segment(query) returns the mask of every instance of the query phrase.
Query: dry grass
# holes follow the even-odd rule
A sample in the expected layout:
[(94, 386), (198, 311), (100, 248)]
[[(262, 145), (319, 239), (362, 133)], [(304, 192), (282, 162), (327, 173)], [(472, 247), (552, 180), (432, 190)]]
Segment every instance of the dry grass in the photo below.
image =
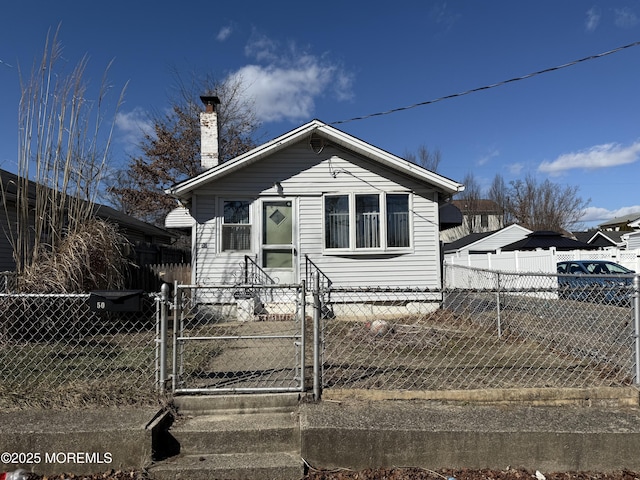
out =
[(22, 274), (18, 278), (18, 290), (23, 293), (55, 293), (88, 292), (92, 290), (115, 289), (124, 287), (126, 267), (129, 263), (124, 252), (128, 242), (113, 224), (97, 219), (93, 219), (85, 222), (74, 231), (67, 234), (54, 254), (44, 250), (39, 255), (41, 260), (25, 267)]

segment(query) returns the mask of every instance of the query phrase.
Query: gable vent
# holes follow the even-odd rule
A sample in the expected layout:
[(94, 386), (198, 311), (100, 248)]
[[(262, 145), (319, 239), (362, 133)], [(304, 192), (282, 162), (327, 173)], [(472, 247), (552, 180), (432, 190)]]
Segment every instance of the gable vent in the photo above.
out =
[(312, 133), (309, 139), (309, 145), (312, 151), (317, 154), (320, 154), (323, 150), (325, 146), (325, 139), (322, 137), (314, 133)]

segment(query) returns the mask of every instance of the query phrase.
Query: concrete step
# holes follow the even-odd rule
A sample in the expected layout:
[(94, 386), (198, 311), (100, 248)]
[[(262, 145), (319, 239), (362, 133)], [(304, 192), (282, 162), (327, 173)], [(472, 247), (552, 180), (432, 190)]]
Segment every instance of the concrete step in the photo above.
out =
[(242, 479), (263, 480), (271, 479), (288, 480), (298, 480), (304, 476), (304, 465), (300, 456), (299, 452), (281, 452), (277, 453), (212, 454), (198, 455), (181, 455), (164, 462), (152, 466), (149, 470), (150, 478), (154, 480), (173, 480), (180, 479), (199, 480), (222, 479)]
[(300, 436), (298, 414), (294, 412), (268, 412), (264, 413), (236, 414), (222, 413), (179, 418), (171, 427), (170, 433), (180, 446), (180, 452), (188, 454), (240, 453), (260, 452), (259, 453), (299, 450), (300, 446)]
[(300, 449), (299, 394), (280, 394), (185, 396), (177, 396), (173, 399), (178, 415), (168, 429), (155, 437), (166, 443), (168, 447), (178, 447), (171, 451), (180, 453), (153, 465), (150, 469), (151, 478), (160, 480), (177, 479), (270, 479), (297, 480), (303, 477), (304, 469)]
[(174, 397), (174, 404), (180, 415), (199, 415), (216, 414), (221, 412), (242, 414), (247, 413), (257, 413), (271, 411), (291, 412), (296, 411), (300, 401), (301, 393), (275, 393), (236, 395), (187, 395)]

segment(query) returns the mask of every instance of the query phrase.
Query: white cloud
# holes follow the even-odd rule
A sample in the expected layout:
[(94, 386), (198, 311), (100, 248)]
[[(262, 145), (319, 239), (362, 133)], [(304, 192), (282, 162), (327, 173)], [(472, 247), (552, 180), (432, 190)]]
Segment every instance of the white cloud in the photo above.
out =
[(580, 221), (585, 222), (601, 223), (615, 218), (640, 212), (640, 205), (636, 205), (634, 206), (623, 207), (613, 210), (611, 210), (599, 207), (590, 207), (586, 208)]
[(587, 11), (587, 17), (585, 23), (586, 30), (590, 32), (594, 31), (597, 27), (599, 23), (601, 18), (601, 14), (597, 8), (593, 7)]
[(555, 160), (550, 162), (546, 161), (542, 162), (538, 168), (539, 171), (555, 175), (571, 169), (593, 169), (604, 168), (633, 163), (637, 161), (640, 157), (640, 140), (626, 147), (619, 144), (613, 143), (593, 146), (585, 150), (561, 155)]
[(115, 126), (120, 133), (119, 140), (124, 143), (130, 145), (138, 145), (143, 136), (147, 133), (153, 133), (153, 125), (150, 120), (148, 115), (141, 109), (137, 108), (128, 112), (121, 111), (117, 113), (115, 121)]
[(616, 26), (623, 28), (631, 28), (638, 24), (638, 16), (632, 11), (628, 8), (618, 8), (614, 10), (615, 19), (614, 21)]
[(499, 156), (500, 155), (500, 151), (496, 148), (492, 148), (489, 152), (484, 155), (478, 160), (477, 164), (481, 166), (486, 164), (492, 159)]
[(338, 101), (349, 100), (353, 95), (352, 90), (353, 76), (338, 64), (326, 56), (318, 56), (299, 51), (295, 44), (291, 44), (283, 50), (278, 43), (263, 35), (255, 35), (245, 48), (245, 53), (256, 61), (230, 74), (231, 80), (242, 82), (244, 95), (248, 97), (260, 121), (267, 122), (283, 120), (295, 121), (311, 119), (315, 108), (316, 98), (331, 92)]
[(222, 28), (221, 28), (216, 37), (217, 40), (221, 42), (225, 41), (231, 35), (232, 31), (232, 30), (231, 26), (226, 26)]
[(506, 167), (510, 174), (514, 175), (518, 175), (524, 170), (525, 166), (523, 163), (513, 163), (515, 164), (510, 164), (506, 166)]
[(245, 47), (245, 55), (254, 58), (258, 61), (265, 62), (277, 62), (279, 59), (279, 55), (275, 53), (278, 49), (278, 43), (263, 35), (255, 33)]

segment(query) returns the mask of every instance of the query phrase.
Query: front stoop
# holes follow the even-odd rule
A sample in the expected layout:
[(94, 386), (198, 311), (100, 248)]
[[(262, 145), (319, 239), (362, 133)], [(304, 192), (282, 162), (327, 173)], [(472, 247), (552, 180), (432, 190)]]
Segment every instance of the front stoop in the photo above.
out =
[(172, 451), (177, 454), (153, 464), (149, 470), (151, 477), (157, 480), (182, 479), (269, 479), (298, 480), (304, 476), (304, 467), (300, 451), (300, 432), (297, 396), (286, 394), (281, 396), (275, 395), (249, 395), (176, 398), (177, 418), (164, 434), (156, 436), (166, 446), (156, 445), (155, 451)]

